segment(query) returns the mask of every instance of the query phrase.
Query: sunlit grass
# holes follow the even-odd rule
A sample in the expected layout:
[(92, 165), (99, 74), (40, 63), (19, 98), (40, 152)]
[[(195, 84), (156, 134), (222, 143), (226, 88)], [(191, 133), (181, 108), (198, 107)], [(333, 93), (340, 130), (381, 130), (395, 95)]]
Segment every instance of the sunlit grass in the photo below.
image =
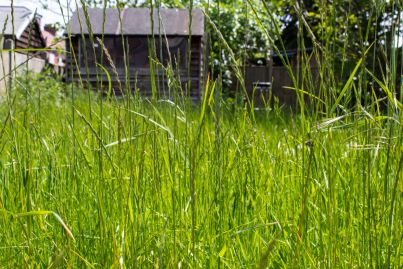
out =
[[(301, 53), (300, 74), (291, 74), (294, 84), (286, 90), (296, 90), (298, 98), (294, 107), (286, 108), (274, 97), (274, 104), (254, 111), (253, 102), (245, 96), (245, 103), (222, 96), (221, 78), (207, 80), (201, 103), (195, 104), (183, 97), (179, 80), (170, 66), (163, 66), (155, 59), (150, 58), (152, 68), (163, 69), (171, 83), (169, 90), (177, 94), (170, 100), (146, 99), (134, 92), (127, 91), (121, 96), (114, 96), (111, 80), (118, 73), (111, 59), (106, 67), (98, 65), (99, 71), (106, 74), (107, 94), (82, 88), (87, 85), (85, 78), (77, 85), (64, 83), (47, 73), (40, 75), (25, 74), (15, 78), (0, 103), (0, 268), (9, 268), (216, 268), (401, 268), (403, 263), (403, 174), (403, 148), (402, 105), (396, 96), (397, 88), (391, 80), (367, 69), (364, 64), (365, 52), (352, 66), (350, 74), (337, 80), (338, 65), (328, 52), (329, 39), (314, 44), (312, 55)], [(259, 23), (259, 14), (266, 12), (273, 24), (274, 30), (260, 22), (259, 26), (268, 36), (273, 45), (280, 32), (274, 16), (265, 4), (258, 10), (253, 1), (247, 1), (251, 16)], [(223, 53), (229, 53), (234, 76), (243, 84), (242, 69), (215, 22), (206, 18), (213, 32), (217, 30)], [(312, 56), (319, 61), (319, 80), (312, 74), (308, 63)], [(365, 102), (353, 99), (354, 95), (365, 94)], [(370, 78), (373, 83), (369, 88), (363, 81)], [(292, 72), (287, 59), (283, 59), (288, 71)], [(153, 82), (153, 94), (159, 90)], [(279, 47), (274, 49), (280, 53), (285, 45)], [(120, 90), (125, 86), (122, 79)]]
[[(219, 263), (232, 268), (247, 267), (338, 267), (401, 266), (402, 240), (402, 128), (398, 117), (373, 117), (362, 111), (316, 122), (304, 121), (297, 115), (287, 115), (275, 110), (256, 112), (254, 121), (242, 106), (228, 107), (224, 104), (218, 133), (213, 97), (203, 105), (186, 109), (179, 107), (171, 101), (159, 102), (138, 101), (135, 97), (125, 101), (103, 101), (101, 119), (97, 96), (91, 96), (95, 103), (89, 108), (86, 94), (78, 94), (73, 104), (69, 91), (56, 81), (31, 78), (1, 106), (1, 173), (0, 262), (4, 268), (59, 265), (70, 267), (196, 267), (217, 267)], [(50, 217), (54, 211), (60, 219)], [(303, 124), (307, 132), (301, 132)]]

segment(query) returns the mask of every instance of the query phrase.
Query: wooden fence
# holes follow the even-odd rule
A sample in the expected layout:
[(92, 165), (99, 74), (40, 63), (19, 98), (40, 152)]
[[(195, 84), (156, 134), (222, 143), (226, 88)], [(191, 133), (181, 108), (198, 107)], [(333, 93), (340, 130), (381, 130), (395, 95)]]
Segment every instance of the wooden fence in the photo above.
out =
[[(297, 104), (297, 95), (295, 90), (289, 88), (289, 87), (294, 88), (294, 83), (286, 67), (280, 66), (249, 66), (245, 68), (245, 86), (250, 99), (254, 101), (255, 106), (273, 105), (275, 99), (277, 99), (280, 105), (295, 107)], [(318, 72), (318, 67), (311, 67), (311, 73), (309, 81), (304, 79), (305, 89), (307, 85), (311, 86), (317, 84)], [(299, 73), (298, 77), (300, 82), (302, 77), (301, 70), (293, 67), (292, 71), (295, 76)], [(271, 85), (269, 87), (267, 82)]]

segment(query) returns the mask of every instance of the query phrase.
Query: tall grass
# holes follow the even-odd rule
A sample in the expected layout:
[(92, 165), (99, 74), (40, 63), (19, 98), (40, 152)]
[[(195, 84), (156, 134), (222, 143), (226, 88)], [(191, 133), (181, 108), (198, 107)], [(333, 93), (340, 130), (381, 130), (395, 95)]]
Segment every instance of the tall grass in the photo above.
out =
[[(112, 92), (106, 97), (82, 88), (85, 84), (84, 77), (81, 85), (65, 84), (47, 74), (35, 75), (29, 73), (13, 78), (13, 88), (8, 90), (8, 97), (0, 106), (0, 209), (0, 265), (5, 268), (43, 267), (136, 268), (262, 268), (305, 267), (349, 268), (356, 267), (401, 268), (403, 261), (403, 226), (402, 123), (401, 104), (394, 95), (396, 89), (392, 79), (382, 78), (364, 68), (360, 59), (342, 84), (336, 81), (333, 62), (321, 61), (319, 85), (314, 81), (307, 62), (309, 57), (326, 58), (330, 52), (319, 42), (311, 55), (302, 55), (302, 74), (293, 74), (294, 89), (298, 94), (298, 112), (291, 114), (278, 107), (256, 111), (249, 105), (231, 105), (221, 96), (222, 84), (220, 80), (207, 80), (202, 103), (193, 104), (180, 93), (180, 83), (173, 67), (163, 67), (154, 56), (150, 58), (152, 68), (163, 68), (171, 81), (168, 91), (179, 93), (171, 100), (145, 99), (127, 90), (122, 98), (115, 98)], [(379, 110), (380, 100), (372, 94), (367, 103), (349, 106), (353, 91), (364, 91), (364, 79), (373, 79), (387, 95), (387, 111)], [(109, 80), (101, 83), (108, 84), (113, 73), (109, 73), (107, 68), (99, 66), (99, 74), (106, 73)], [(222, 48), (235, 56), (222, 37)], [(235, 74), (242, 79), (241, 67), (235, 64)], [(301, 16), (301, 31), (309, 31), (309, 25), (305, 25)], [(258, 16), (255, 6), (250, 2), (248, 10)], [(262, 6), (268, 16), (275, 17), (267, 6)], [(265, 31), (274, 42), (271, 28)]]

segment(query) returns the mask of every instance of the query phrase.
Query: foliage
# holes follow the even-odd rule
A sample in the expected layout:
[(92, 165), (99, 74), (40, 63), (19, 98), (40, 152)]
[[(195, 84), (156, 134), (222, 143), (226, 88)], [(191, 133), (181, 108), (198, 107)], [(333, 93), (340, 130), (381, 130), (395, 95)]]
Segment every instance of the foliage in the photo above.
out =
[[(250, 64), (265, 65), (269, 56), (270, 44), (266, 36), (263, 32), (256, 19), (248, 8), (248, 4), (245, 5), (245, 1), (240, 0), (232, 1), (226, 1), (221, 1), (216, 4), (210, 4), (204, 3), (204, 7), (208, 15), (211, 19), (211, 22), (215, 24), (219, 32), (224, 38), (229, 47), (234, 53), (235, 59), (231, 59), (230, 55), (220, 39), (219, 34), (210, 27), (208, 27), (210, 35), (210, 65), (214, 74), (223, 73), (224, 83), (229, 87), (235, 80), (228, 71), (232, 71), (231, 66), (238, 62), (238, 64)], [(265, 19), (262, 21), (270, 25), (269, 21)]]
[(400, 4), (393, 1), (369, 1), (352, 0), (347, 1), (343, 0), (333, 1), (311, 0), (297, 3), (293, 0), (275, 1), (276, 11), (283, 26), (281, 34), (281, 39), (288, 49), (301, 49), (314, 46), (316, 41), (322, 51), (327, 50), (326, 59), (334, 63), (335, 67), (341, 67), (339, 71), (344, 73), (347, 77), (356, 62), (362, 57), (369, 46), (373, 47), (366, 55), (368, 69), (375, 69), (379, 72), (387, 73), (385, 67), (388, 63), (384, 60), (390, 57), (393, 52), (389, 49), (395, 45), (397, 36), (401, 31), (398, 25), (400, 11)]

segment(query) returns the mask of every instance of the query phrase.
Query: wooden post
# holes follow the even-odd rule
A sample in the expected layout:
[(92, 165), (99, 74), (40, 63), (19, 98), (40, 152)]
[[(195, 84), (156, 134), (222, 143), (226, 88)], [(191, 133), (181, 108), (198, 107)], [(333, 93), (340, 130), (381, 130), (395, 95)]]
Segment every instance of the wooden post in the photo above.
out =
[(77, 66), (78, 70), (77, 70), (79, 75), (80, 71), (81, 73), (81, 62), (82, 58), (81, 53), (81, 42), (83, 42), (81, 38), (78, 38), (78, 68)]
[(11, 39), (6, 39), (5, 42), (4, 49), (8, 49), (9, 50), (8, 55), (9, 68), (8, 72), (9, 80), (9, 88), (11, 91), (12, 85), (12, 77), (13, 62), (12, 51), (14, 48), (14, 41)]

